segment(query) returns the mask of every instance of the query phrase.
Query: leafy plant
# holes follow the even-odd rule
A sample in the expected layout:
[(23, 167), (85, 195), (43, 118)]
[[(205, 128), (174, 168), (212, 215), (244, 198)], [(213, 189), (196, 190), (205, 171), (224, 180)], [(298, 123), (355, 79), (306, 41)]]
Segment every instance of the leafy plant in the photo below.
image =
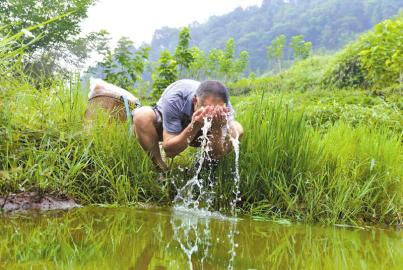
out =
[(373, 86), (387, 86), (394, 83), (399, 83), (402, 90), (403, 88), (403, 14), (394, 20), (387, 20), (376, 26), (375, 27), (373, 32), (369, 33), (362, 45), (359, 54), (359, 58), (363, 69), (367, 71), (366, 77)]
[(118, 44), (113, 53), (111, 51), (107, 51), (107, 53), (102, 63), (100, 63), (100, 67), (104, 70), (106, 80), (111, 83), (119, 86), (126, 89), (133, 89), (136, 82), (138, 82), (142, 77), (143, 72), (148, 58), (149, 47), (147, 46), (140, 47), (138, 50), (136, 50), (132, 41), (129, 38), (123, 37), (118, 41)]
[(152, 94), (155, 99), (159, 98), (166, 87), (177, 80), (177, 61), (173, 60), (168, 50), (164, 50), (161, 54), (161, 56), (158, 62), (158, 65), (154, 74), (153, 75), (153, 84), (152, 86), (153, 90)]
[(292, 36), (290, 46), (293, 50), (294, 55), (294, 59), (298, 60), (301, 59), (305, 59), (309, 57), (311, 53), (312, 49), (312, 43), (310, 42), (306, 42), (303, 35)]
[(277, 62), (279, 72), (282, 72), (282, 61), (284, 54), (284, 50), (286, 43), (286, 36), (284, 35), (280, 35), (273, 40), (271, 45), (267, 47), (267, 55), (269, 59)]
[(324, 85), (332, 85), (340, 88), (349, 87), (388, 87), (397, 84), (402, 84), (403, 56), (403, 43), (401, 34), (403, 30), (403, 16), (402, 14), (394, 19), (385, 21), (375, 26), (374, 30), (362, 35), (359, 39), (348, 46), (335, 57), (333, 63), (330, 65), (324, 78)]
[(195, 58), (192, 53), (191, 49), (189, 49), (189, 44), (191, 39), (190, 32), (189, 28), (185, 27), (180, 31), (178, 44), (174, 53), (173, 58), (176, 61), (178, 69), (179, 77), (183, 77), (193, 62), (194, 62)]
[(59, 1), (31, 0), (5, 0), (0, 2), (0, 24), (6, 26), (0, 29), (0, 35), (6, 35), (11, 36), (18, 33), (23, 29), (31, 29), (29, 30), (23, 30), (24, 34), (19, 41), (26, 44), (34, 40), (29, 47), (25, 47), (24, 52), (23, 65), (26, 73), (30, 73), (30, 76), (38, 81), (47, 78), (49, 79), (57, 73), (60, 75), (81, 68), (83, 63), (88, 59), (93, 51), (99, 35), (98, 33), (90, 33), (86, 36), (80, 37), (80, 24), (83, 19), (87, 17), (87, 9), (94, 4), (96, 0), (76, 0), (72, 1), (66, 0)]

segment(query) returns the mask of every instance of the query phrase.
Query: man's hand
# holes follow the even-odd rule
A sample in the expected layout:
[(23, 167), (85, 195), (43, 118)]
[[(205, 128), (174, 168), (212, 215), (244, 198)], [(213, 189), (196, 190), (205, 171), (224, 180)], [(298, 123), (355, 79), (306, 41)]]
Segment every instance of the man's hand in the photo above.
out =
[(216, 112), (216, 106), (213, 106), (209, 105), (209, 106), (202, 107), (194, 112), (193, 116), (192, 117), (192, 124), (200, 128), (203, 126), (204, 122), (204, 118), (208, 117), (209, 118), (214, 118), (217, 113)]
[(227, 119), (229, 110), (225, 105), (223, 106), (215, 106), (213, 110), (214, 111), (213, 116), (212, 128), (213, 130), (222, 129), (227, 123)]
[(206, 109), (205, 107), (201, 107), (201, 108), (195, 111), (192, 117), (192, 121), (191, 121), (193, 125), (202, 127), (204, 120), (205, 115), (206, 117)]

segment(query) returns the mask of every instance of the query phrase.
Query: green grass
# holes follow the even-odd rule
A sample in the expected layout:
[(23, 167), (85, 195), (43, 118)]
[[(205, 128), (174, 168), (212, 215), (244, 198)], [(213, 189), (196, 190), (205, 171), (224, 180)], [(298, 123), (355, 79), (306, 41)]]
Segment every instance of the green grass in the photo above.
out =
[[(306, 118), (302, 110), (291, 107), (281, 95), (275, 100), (270, 95), (250, 97), (236, 101), (237, 119), (244, 125), (246, 132), (241, 144), (241, 157), (240, 161), (242, 202), (238, 205), (241, 211), (253, 215), (282, 217), (315, 222), (335, 223), (340, 222), (397, 224), (401, 213), (402, 185), (402, 155), (401, 134), (386, 127), (371, 128), (362, 123), (353, 127), (345, 121), (339, 120), (324, 130), (313, 127)], [(0, 192), (4, 194), (21, 190), (36, 190), (71, 196), (84, 204), (101, 203), (127, 205), (139, 202), (152, 202), (169, 205), (175, 193), (169, 181), (163, 184), (159, 182), (150, 162), (134, 138), (127, 137), (127, 125), (107, 121), (106, 116), (102, 114), (91, 130), (84, 128), (89, 124), (82, 122), (87, 98), (80, 84), (73, 81), (70, 86), (56, 82), (51, 86), (37, 90), (28, 84), (8, 83), (1, 81), (2, 85), (0, 143)], [(233, 161), (231, 156), (222, 162), (217, 173), (216, 191), (218, 195), (215, 203), (216, 209), (226, 209), (232, 197), (232, 179)], [(190, 175), (179, 171), (177, 165), (192, 167), (191, 154), (188, 152), (174, 160), (172, 172), (167, 176), (177, 181), (187, 180)]]
[[(236, 97), (233, 101), (237, 111), (237, 118), (243, 125), (246, 131), (241, 143), (240, 171), (241, 175), (241, 201), (238, 205), (238, 211), (256, 216), (289, 218), (295, 220), (326, 223), (364, 223), (397, 224), (402, 222), (402, 166), (403, 162), (402, 135), (402, 112), (401, 93), (392, 89), (381, 91), (368, 91), (353, 89), (321, 89), (319, 82), (323, 72), (322, 66), (328, 63), (327, 57), (317, 57), (300, 62), (288, 71), (273, 78), (263, 78), (256, 81), (245, 81), (253, 88), (248, 96)], [(18, 60), (11, 62), (22, 52), (8, 49), (15, 40), (3, 38), (0, 42), (0, 67), (6, 67), (9, 72), (0, 74), (0, 194), (30, 190), (70, 196), (83, 204), (108, 204), (131, 205), (139, 202), (171, 204), (175, 192), (170, 180), (180, 183), (190, 178), (194, 150), (187, 151), (173, 161), (171, 171), (165, 176), (168, 181), (161, 182), (150, 161), (134, 138), (128, 137), (126, 124), (111, 122), (102, 112), (92, 128), (83, 119), (87, 98), (78, 78), (72, 78), (69, 82), (55, 78), (43, 84), (37, 81), (33, 84), (31, 79), (18, 72), (20, 64)], [(216, 174), (215, 197), (214, 208), (226, 210), (233, 196), (233, 154), (221, 162)], [(190, 168), (189, 172), (180, 170), (178, 165)], [(307, 70), (313, 73), (309, 76), (304, 76)]]

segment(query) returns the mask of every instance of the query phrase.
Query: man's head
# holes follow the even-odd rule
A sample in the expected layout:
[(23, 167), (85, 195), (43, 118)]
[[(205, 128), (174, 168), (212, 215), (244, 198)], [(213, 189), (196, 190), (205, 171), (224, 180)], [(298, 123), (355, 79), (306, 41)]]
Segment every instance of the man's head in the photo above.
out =
[(203, 106), (215, 105), (219, 105), (224, 106), (228, 104), (229, 100), (229, 94), (227, 89), (222, 83), (218, 81), (209, 80), (201, 83), (196, 91), (196, 95), (193, 101), (194, 109), (196, 110)]

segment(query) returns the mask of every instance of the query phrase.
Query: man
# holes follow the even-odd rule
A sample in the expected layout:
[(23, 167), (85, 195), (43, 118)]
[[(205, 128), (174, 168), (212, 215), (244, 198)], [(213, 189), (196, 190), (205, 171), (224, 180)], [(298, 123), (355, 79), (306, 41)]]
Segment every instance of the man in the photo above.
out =
[(163, 170), (167, 170), (167, 166), (162, 159), (158, 142), (162, 141), (162, 145), (167, 157), (173, 157), (179, 154), (189, 146), (198, 146), (200, 143), (199, 139), (204, 122), (205, 117), (212, 119), (212, 126), (209, 134), (210, 142), (210, 156), (214, 159), (218, 160), (227, 154), (232, 150), (231, 137), (234, 138), (243, 134), (243, 129), (241, 125), (233, 119), (233, 111), (229, 101), (229, 96), (227, 88), (221, 83), (217, 81), (206, 81), (201, 83), (193, 80), (180, 80), (167, 87), (157, 104), (154, 108), (145, 106), (135, 110), (133, 118), (134, 126), (134, 130), (141, 146), (149, 155), (156, 166)]

